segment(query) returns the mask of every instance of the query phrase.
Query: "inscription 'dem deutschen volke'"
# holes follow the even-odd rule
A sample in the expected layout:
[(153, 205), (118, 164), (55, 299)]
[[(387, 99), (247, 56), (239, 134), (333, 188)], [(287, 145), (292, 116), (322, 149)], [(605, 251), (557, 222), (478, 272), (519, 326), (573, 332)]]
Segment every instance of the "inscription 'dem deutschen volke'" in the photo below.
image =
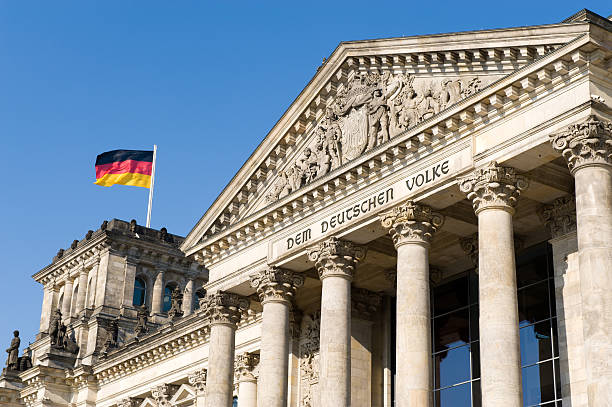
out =
[[(300, 246), (310, 241), (313, 237), (313, 228), (318, 228), (315, 233), (320, 236), (370, 212), (393, 201), (398, 196), (395, 193), (396, 184), (381, 191), (371, 195), (367, 198), (338, 212), (319, 222), (318, 226), (314, 225), (307, 228), (294, 235), (287, 238), (285, 250), (290, 250)], [(423, 171), (413, 175), (402, 181), (404, 183), (408, 193), (412, 192), (415, 188), (419, 188), (425, 185), (433, 182), (444, 175), (449, 173), (449, 159), (429, 167)]]

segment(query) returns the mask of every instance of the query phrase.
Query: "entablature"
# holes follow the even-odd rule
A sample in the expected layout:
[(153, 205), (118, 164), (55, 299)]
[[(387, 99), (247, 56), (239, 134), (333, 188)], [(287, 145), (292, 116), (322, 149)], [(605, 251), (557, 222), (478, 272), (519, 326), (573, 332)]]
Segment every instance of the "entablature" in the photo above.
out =
[(424, 121), (323, 177), (240, 221), (226, 230), (208, 238), (187, 251), (187, 255), (194, 255), (201, 264), (210, 266), (292, 224), (297, 220), (366, 185), (376, 178), (390, 174), (410, 163), (428, 156), (453, 144), (501, 118), (517, 114), (530, 105), (553, 94), (570, 83), (588, 75), (590, 66), (607, 66), (611, 54), (610, 50), (598, 46), (587, 33), (526, 66), (495, 82), (486, 88), (458, 102), (445, 111)]

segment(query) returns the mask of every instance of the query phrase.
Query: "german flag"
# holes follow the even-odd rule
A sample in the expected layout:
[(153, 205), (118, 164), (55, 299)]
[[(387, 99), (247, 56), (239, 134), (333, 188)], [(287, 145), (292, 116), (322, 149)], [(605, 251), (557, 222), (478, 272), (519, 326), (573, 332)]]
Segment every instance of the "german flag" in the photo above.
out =
[(151, 184), (151, 177), (153, 169), (154, 151), (127, 150), (115, 150), (103, 153), (97, 156), (95, 167), (96, 171), (96, 180), (95, 184), (107, 187), (117, 184), (150, 188)]

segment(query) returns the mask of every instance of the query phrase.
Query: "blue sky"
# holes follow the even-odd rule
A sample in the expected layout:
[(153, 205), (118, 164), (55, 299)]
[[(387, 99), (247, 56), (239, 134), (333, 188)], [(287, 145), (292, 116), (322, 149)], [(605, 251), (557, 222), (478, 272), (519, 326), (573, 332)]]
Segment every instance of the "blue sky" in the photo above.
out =
[(167, 227), (170, 233), (186, 235), (313, 75), (323, 59), (333, 51), (340, 41), (556, 23), (585, 7), (607, 17), (612, 11), (609, 1), (503, 2), (305, 2), (105, 1), (4, 1), (0, 2), (0, 134), (2, 190), (0, 202), (0, 270), (3, 282), (0, 299), (0, 344), (10, 342), (12, 329), (21, 329), (22, 345), (32, 341), (38, 330), (42, 289), (30, 276), (49, 263), (59, 248), (65, 248), (106, 219), (117, 218), (145, 223), (148, 189), (119, 186), (105, 188), (93, 185), (95, 155), (112, 149), (151, 149), (154, 143), (159, 146), (152, 228)]

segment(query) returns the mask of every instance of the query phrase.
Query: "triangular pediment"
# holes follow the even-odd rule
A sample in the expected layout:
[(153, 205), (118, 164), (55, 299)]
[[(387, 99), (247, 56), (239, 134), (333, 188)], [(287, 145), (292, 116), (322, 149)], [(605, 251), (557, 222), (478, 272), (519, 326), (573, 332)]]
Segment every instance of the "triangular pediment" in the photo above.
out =
[(158, 407), (156, 401), (149, 397), (146, 397), (139, 406), (140, 407)]
[(177, 391), (170, 400), (170, 404), (174, 406), (175, 405), (180, 405), (183, 403), (193, 400), (196, 396), (195, 391), (192, 386), (186, 384), (182, 384)]
[(314, 77), (190, 233), (181, 248), (188, 253), (201, 242), (214, 237), (241, 221), (263, 211), (286, 196), (298, 194), (300, 190), (348, 165), (362, 155), (392, 140), (411, 128), (444, 112), (460, 101), (473, 95), (588, 32), (587, 22), (534, 27), (529, 30), (511, 29), (342, 43), (319, 69)]

